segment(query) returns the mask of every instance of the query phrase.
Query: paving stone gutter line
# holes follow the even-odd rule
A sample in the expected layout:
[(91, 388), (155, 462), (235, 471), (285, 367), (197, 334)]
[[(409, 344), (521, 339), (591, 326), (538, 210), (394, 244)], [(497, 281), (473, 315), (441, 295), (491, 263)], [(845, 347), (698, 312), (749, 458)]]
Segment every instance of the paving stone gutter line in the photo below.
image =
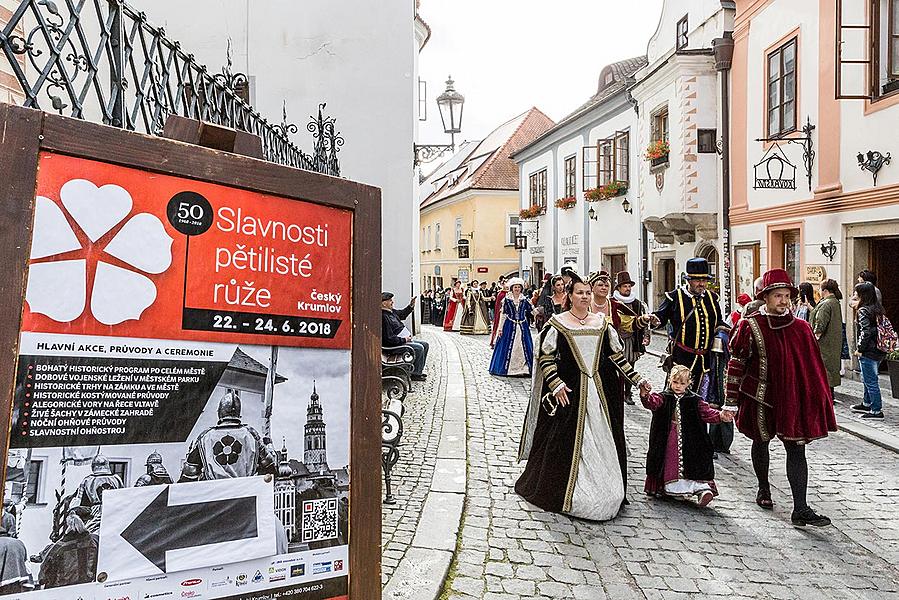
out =
[(466, 492), (467, 468), (467, 453), (466, 392), (460, 355), (455, 344), (445, 344), (447, 367), (446, 395), (442, 423), (442, 428), (433, 477), (411, 545), (382, 592), (383, 600), (436, 600), (440, 594), (455, 552)]
[[(838, 423), (839, 430), (843, 431), (882, 448), (893, 452), (899, 454), (899, 436), (862, 423), (850, 418), (839, 418)], [(861, 399), (857, 396), (838, 391), (834, 394), (838, 400), (848, 405), (857, 403)], [(647, 347), (647, 353), (660, 357), (661, 353), (655, 349)]]

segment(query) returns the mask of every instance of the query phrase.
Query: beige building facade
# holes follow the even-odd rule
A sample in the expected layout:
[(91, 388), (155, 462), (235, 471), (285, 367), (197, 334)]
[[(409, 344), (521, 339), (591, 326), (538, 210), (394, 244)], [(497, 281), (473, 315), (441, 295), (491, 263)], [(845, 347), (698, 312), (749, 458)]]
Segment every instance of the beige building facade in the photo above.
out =
[(519, 217), (518, 168), (509, 156), (535, 139), (553, 125), (552, 121), (535, 107), (498, 127), (481, 141), (463, 143), (452, 157), (434, 171), (422, 184), (420, 212), (420, 242), (421, 288), (425, 290), (450, 287), (455, 281), (497, 281), (498, 277), (519, 274), (519, 257), (514, 238), (519, 234)]

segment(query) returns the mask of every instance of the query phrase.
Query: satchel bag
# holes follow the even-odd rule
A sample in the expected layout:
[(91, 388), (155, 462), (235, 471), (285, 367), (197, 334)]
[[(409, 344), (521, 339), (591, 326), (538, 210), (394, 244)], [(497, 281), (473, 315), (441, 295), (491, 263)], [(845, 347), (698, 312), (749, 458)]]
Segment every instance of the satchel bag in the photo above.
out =
[(879, 315), (877, 319), (877, 348), (881, 351), (888, 354), (899, 348), (899, 338), (891, 323), (886, 315)]

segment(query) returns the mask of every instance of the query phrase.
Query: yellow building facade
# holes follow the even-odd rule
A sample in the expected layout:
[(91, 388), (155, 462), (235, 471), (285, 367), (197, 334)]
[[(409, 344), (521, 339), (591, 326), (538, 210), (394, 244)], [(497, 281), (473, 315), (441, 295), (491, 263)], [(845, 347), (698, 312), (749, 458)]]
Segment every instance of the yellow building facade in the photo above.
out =
[(500, 277), (518, 274), (519, 254), (514, 245), (519, 221), (518, 167), (510, 158), (511, 154), (528, 144), (553, 125), (553, 121), (535, 107), (499, 126), (482, 140), (463, 143), (455, 154), (422, 182), (420, 210), (420, 268), (422, 290), (448, 288), (456, 281), (497, 281)]
[[(458, 279), (464, 283), (473, 280), (493, 282), (504, 276), (518, 273), (519, 259), (513, 243), (518, 221), (518, 193), (514, 190), (469, 190), (454, 197), (423, 209), (420, 214), (421, 230), (420, 234), (422, 286), (423, 290), (448, 288)], [(459, 239), (468, 250), (469, 258), (459, 258)]]

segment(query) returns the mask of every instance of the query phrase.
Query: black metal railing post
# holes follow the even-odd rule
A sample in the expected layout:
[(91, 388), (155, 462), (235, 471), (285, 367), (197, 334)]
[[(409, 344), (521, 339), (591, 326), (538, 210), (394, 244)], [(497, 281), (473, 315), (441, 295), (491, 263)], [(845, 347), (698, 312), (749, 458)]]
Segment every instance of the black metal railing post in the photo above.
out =
[(110, 87), (111, 91), (110, 124), (116, 127), (124, 127), (125, 122), (124, 81), (124, 32), (122, 20), (122, 0), (107, 0), (110, 13), (110, 30), (109, 34), (110, 56)]

